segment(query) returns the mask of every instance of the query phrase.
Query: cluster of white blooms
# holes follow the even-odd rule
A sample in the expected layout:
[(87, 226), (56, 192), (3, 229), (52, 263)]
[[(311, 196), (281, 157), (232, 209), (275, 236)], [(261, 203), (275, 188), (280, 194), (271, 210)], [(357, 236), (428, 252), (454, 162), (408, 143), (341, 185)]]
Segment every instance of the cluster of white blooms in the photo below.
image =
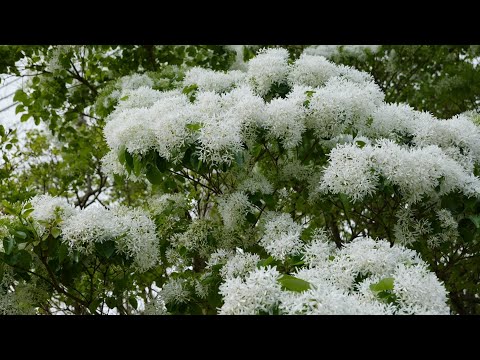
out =
[(274, 259), (283, 260), (289, 255), (296, 255), (301, 249), (302, 244), (300, 237), (302, 230), (302, 226), (296, 223), (289, 214), (283, 213), (267, 213), (266, 218), (265, 229), (264, 234), (259, 243)]
[(281, 48), (276, 48), (272, 49), (262, 49), (258, 51), (257, 56), (252, 59), (248, 62), (247, 80), (259, 95), (264, 95), (268, 93), (272, 85), (286, 82), (289, 70), (288, 61), (288, 50)]
[(403, 244), (410, 244), (416, 241), (421, 237), (430, 234), (432, 230), (430, 222), (424, 218), (420, 219), (416, 219), (410, 207), (406, 207), (396, 212), (397, 222), (393, 228), (395, 239), (399, 242)]
[(296, 84), (303, 84), (312, 87), (318, 87), (323, 85), (332, 77), (339, 75), (339, 67), (322, 56), (315, 56), (304, 53), (300, 57), (291, 67), (291, 69), (288, 75), (289, 84), (293, 85)]
[(220, 285), (219, 291), (223, 298), (224, 303), (218, 314), (239, 315), (272, 314), (279, 303), (279, 299), (282, 292), (280, 283), (278, 281), (281, 275), (275, 268), (264, 268), (256, 269), (248, 274), (245, 278), (237, 277), (228, 278), (225, 282)]
[(254, 207), (249, 201), (247, 194), (243, 192), (239, 191), (224, 196), (218, 199), (218, 209), (223, 221), (226, 231), (234, 229), (243, 222), (247, 214), (254, 211)]
[(395, 140), (400, 137), (411, 136), (412, 142), (418, 146), (436, 145), (445, 150), (452, 148), (461, 148), (464, 157), (466, 152), (470, 153), (477, 162), (480, 161), (480, 128), (468, 117), (463, 115), (459, 115), (447, 120), (441, 120), (437, 119), (428, 113), (416, 111), (407, 105), (403, 104), (385, 104), (377, 108), (372, 117), (372, 123), (368, 128), (364, 129), (364, 133), (370, 137), (387, 137)]
[(315, 229), (312, 238), (310, 242), (304, 246), (303, 255), (303, 259), (308, 267), (313, 267), (318, 266), (325, 263), (329, 259), (335, 248), (335, 244), (328, 238), (327, 234), (324, 230), (320, 229)]
[(144, 308), (143, 315), (165, 315), (167, 314), (167, 310), (165, 306), (165, 302), (163, 300), (160, 296), (157, 296), (156, 298), (146, 303)]
[(184, 80), (184, 86), (188, 86), (197, 85), (198, 89), (202, 91), (212, 91), (220, 93), (225, 92), (229, 90), (236, 85), (242, 82), (246, 75), (244, 72), (237, 70), (233, 70), (228, 72), (216, 71), (199, 67), (195, 67), (186, 72)]
[(187, 302), (190, 296), (190, 292), (186, 287), (187, 282), (185, 279), (177, 278), (170, 278), (163, 286), (160, 292), (161, 297), (166, 304), (170, 304), (174, 303), (179, 304)]
[(330, 138), (339, 135), (345, 131), (350, 124), (357, 129), (364, 129), (367, 125), (367, 121), (372, 115), (384, 99), (384, 95), (376, 84), (372, 82), (367, 82), (360, 84), (341, 77), (333, 77), (321, 88), (315, 90), (310, 98), (309, 107), (310, 112), (307, 118), (307, 128), (313, 128), (318, 138)]
[(188, 143), (190, 139), (190, 135), (186, 125), (190, 123), (190, 102), (186, 96), (175, 91), (163, 93), (163, 96), (150, 107), (132, 108), (122, 108), (111, 115), (104, 129), (105, 136), (107, 143), (114, 153), (118, 154), (121, 149), (125, 149), (132, 154), (145, 154), (149, 151), (154, 149), (163, 157), (169, 160), (175, 160), (178, 155), (176, 152), (179, 148)]
[(57, 197), (53, 197), (47, 194), (43, 195), (38, 195), (29, 200), (34, 210), (31, 214), (31, 217), (35, 220), (34, 227), (40, 237), (46, 232), (46, 223), (50, 223), (58, 217), (64, 219), (68, 218), (76, 213), (75, 209), (63, 198)]
[[(309, 266), (299, 270), (291, 275), (309, 283), (310, 288), (302, 292), (283, 290), (280, 285), (281, 275), (276, 268), (265, 268), (255, 269), (240, 277), (229, 277), (220, 287), (220, 292), (224, 299), (224, 304), (220, 310), (220, 314), (247, 314), (270, 313), (277, 311), (282, 314), (449, 314), (446, 292), (442, 283), (427, 268), (416, 252), (397, 245), (392, 247), (384, 240), (375, 241), (370, 238), (359, 238), (339, 249), (327, 246), (324, 232), (317, 232), (314, 239), (310, 245), (305, 246), (305, 258)], [(392, 286), (383, 290), (387, 297), (379, 297), (375, 285), (389, 279), (393, 282)]]
[(60, 58), (65, 55), (70, 51), (71, 51), (74, 46), (70, 45), (60, 45), (53, 47), (53, 50), (52, 50), (45, 69), (46, 71), (51, 73), (54, 75), (56, 75), (61, 71), (65, 69), (65, 67), (62, 63), (62, 59)]
[(173, 194), (163, 194), (163, 195), (151, 198), (148, 202), (148, 206), (150, 210), (153, 215), (158, 215), (172, 208), (179, 209), (186, 209), (189, 207), (185, 196), (179, 193), (175, 193)]
[(223, 279), (235, 277), (241, 277), (255, 269), (260, 259), (259, 255), (255, 254), (237, 251), (235, 255), (231, 255), (228, 259), (223, 267), (221, 268), (220, 273)]
[(318, 55), (323, 56), (327, 58), (334, 58), (343, 52), (347, 55), (356, 57), (360, 59), (364, 59), (367, 51), (374, 53), (378, 52), (380, 45), (314, 45), (316, 46), (311, 46), (305, 49), (305, 53), (311, 55)]
[(199, 251), (203, 256), (209, 253), (208, 235), (211, 227), (210, 221), (203, 219), (194, 219), (189, 225), (186, 231), (182, 233), (177, 233), (172, 236), (169, 240), (172, 245), (178, 249), (184, 247), (188, 250), (194, 250)]
[(122, 235), (125, 230), (122, 225), (118, 222), (114, 213), (100, 205), (93, 205), (80, 211), (75, 215), (64, 220), (61, 225), (62, 233), (62, 239), (70, 248), (87, 254), (92, 253), (96, 242), (101, 243), (105, 241), (114, 240)]
[(258, 96), (247, 86), (242, 86), (232, 90), (231, 92), (222, 95), (212, 92), (201, 92), (197, 95), (197, 99), (193, 106), (193, 115), (195, 122), (201, 124), (200, 130), (198, 134), (200, 160), (214, 163), (231, 162), (235, 154), (243, 149), (243, 142), (250, 133), (250, 130), (260, 122), (263, 114), (264, 101)]
[(258, 167), (254, 167), (252, 172), (249, 177), (248, 177), (239, 184), (237, 188), (239, 191), (243, 191), (248, 193), (253, 194), (257, 192), (268, 195), (273, 193), (273, 186), (268, 180), (258, 169)]
[(293, 148), (301, 142), (302, 133), (306, 130), (304, 117), (305, 119), (306, 109), (303, 105), (305, 95), (304, 92), (295, 91), (295, 89), (285, 98), (278, 98), (274, 99), (266, 105), (265, 110), (264, 126), (268, 131), (271, 137), (281, 139), (283, 146), (287, 149)]
[(123, 206), (119, 206), (113, 210), (117, 219), (125, 230), (123, 236), (117, 239), (116, 244), (117, 250), (134, 259), (134, 263), (140, 271), (145, 271), (155, 266), (159, 263), (159, 255), (158, 240), (156, 234), (156, 227), (154, 222), (146, 212), (137, 208), (131, 208)]
[(63, 242), (67, 244), (70, 249), (79, 251), (86, 254), (92, 253), (95, 243), (102, 243), (110, 240), (115, 242), (116, 250), (125, 254), (133, 259), (136, 267), (141, 271), (145, 271), (158, 264), (159, 260), (158, 240), (156, 236), (156, 225), (147, 213), (139, 209), (134, 209), (122, 206), (118, 206), (110, 210), (96, 204), (82, 210), (77, 210), (70, 206), (64, 199), (42, 194), (31, 199), (31, 203), (34, 210), (31, 215), (34, 220), (34, 225), (37, 230), (45, 231), (44, 222), (53, 221), (57, 215), (63, 220), (59, 223)]
[(468, 196), (480, 196), (480, 180), (471, 173), (467, 172), (463, 166), (445, 154), (442, 149), (435, 145), (411, 148), (401, 146), (390, 140), (382, 139), (373, 146), (368, 144), (361, 148), (355, 144), (339, 145), (329, 153), (330, 162), (326, 169), (319, 189), (336, 193), (344, 193), (352, 197), (354, 201), (373, 193), (379, 182), (379, 174), (392, 184), (397, 185), (408, 201), (413, 203), (419, 201), (423, 196), (434, 193), (439, 185), (439, 194), (445, 194), (458, 189)]
[[(197, 85), (197, 90), (193, 91), (194, 96), (189, 97), (178, 90), (162, 92), (150, 89), (146, 85), (148, 81), (137, 87), (130, 85), (138, 83), (136, 79), (124, 80), (128, 88), (119, 92), (121, 98), (115, 110), (108, 118), (104, 131), (107, 142), (114, 154), (106, 157), (103, 163), (114, 173), (119, 173), (117, 157), (118, 152), (125, 149), (132, 154), (145, 154), (153, 149), (168, 160), (178, 160), (187, 146), (194, 143), (200, 160), (211, 163), (230, 163), (249, 141), (257, 128), (263, 128), (270, 138), (279, 139), (285, 148), (290, 149), (298, 145), (306, 129), (313, 129), (317, 137), (323, 139), (338, 136), (350, 126), (360, 129), (365, 128), (367, 121), (382, 102), (384, 96), (369, 74), (341, 65), (336, 65), (319, 56), (303, 55), (293, 64), (288, 64), (288, 52), (283, 48), (261, 49), (257, 56), (250, 60), (246, 72), (235, 70), (224, 73), (195, 67), (187, 73), (182, 85), (187, 86)], [(261, 97), (267, 94), (274, 84), (282, 84), (291, 89), (286, 95), (267, 102)]]

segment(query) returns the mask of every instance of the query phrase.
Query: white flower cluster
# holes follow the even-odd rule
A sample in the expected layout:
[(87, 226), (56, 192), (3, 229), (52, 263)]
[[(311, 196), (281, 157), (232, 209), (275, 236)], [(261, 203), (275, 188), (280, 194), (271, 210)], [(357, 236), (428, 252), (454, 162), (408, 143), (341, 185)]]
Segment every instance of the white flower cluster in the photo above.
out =
[(244, 72), (238, 70), (234, 70), (227, 72), (215, 71), (198, 67), (194, 67), (185, 73), (184, 86), (197, 85), (198, 89), (202, 91), (211, 91), (220, 93), (225, 92), (243, 81), (246, 75)]
[(302, 244), (300, 237), (302, 230), (302, 226), (293, 221), (290, 215), (285, 213), (268, 213), (266, 222), (264, 234), (259, 243), (274, 259), (283, 260), (289, 255), (296, 255), (301, 249)]
[[(281, 274), (274, 268), (265, 268), (255, 269), (242, 277), (228, 277), (220, 287), (220, 292), (224, 299), (224, 303), (220, 310), (220, 314), (253, 314), (277, 312), (281, 314), (449, 314), (445, 287), (427, 268), (425, 264), (414, 251), (400, 246), (392, 246), (386, 241), (375, 241), (369, 238), (358, 238), (338, 251), (325, 245), (325, 234), (320, 232), (309, 246), (305, 246), (305, 257), (308, 267), (300, 269), (292, 275), (309, 283), (310, 288), (302, 292), (283, 290), (280, 285)], [(393, 286), (378, 290), (375, 286), (389, 280), (393, 282)]]
[(38, 195), (29, 200), (34, 210), (31, 214), (31, 217), (35, 220), (34, 225), (35, 229), (40, 237), (46, 232), (46, 223), (49, 223), (56, 219), (57, 216), (64, 219), (68, 218), (76, 213), (75, 209), (63, 198), (57, 197), (53, 197), (47, 194), (43, 195)]
[[(160, 99), (154, 103), (151, 107), (131, 108), (123, 108), (120, 102), (120, 108), (111, 115), (104, 129), (105, 136), (107, 143), (116, 155), (124, 147), (130, 154), (145, 154), (149, 151), (154, 149), (163, 157), (169, 160), (175, 160), (176, 150), (189, 142), (190, 136), (186, 125), (190, 123), (190, 103), (187, 97), (177, 91), (172, 91), (163, 93)], [(138, 91), (145, 91), (141, 87)]]
[(225, 282), (220, 285), (219, 291), (223, 298), (224, 304), (220, 309), (219, 314), (224, 315), (244, 315), (267, 314), (273, 314), (276, 307), (278, 307), (280, 297), (282, 293), (281, 286), (277, 280), (282, 276), (275, 268), (268, 267), (255, 270), (251, 272), (243, 279), (239, 277), (228, 278)]
[(253, 194), (257, 192), (268, 195), (273, 193), (273, 186), (268, 180), (260, 171), (258, 167), (254, 167), (252, 172), (249, 177), (246, 178), (238, 185), (237, 190), (247, 192)]
[[(314, 129), (317, 136), (321, 139), (339, 135), (350, 125), (361, 128), (383, 100), (383, 94), (374, 83), (370, 75), (345, 66), (338, 66), (319, 56), (302, 55), (295, 63), (289, 65), (287, 50), (279, 48), (260, 50), (257, 56), (249, 61), (247, 73), (235, 70), (224, 73), (200, 68), (193, 68), (188, 71), (183, 82), (184, 86), (198, 86), (190, 99), (178, 90), (163, 92), (150, 89), (146, 86), (148, 82), (140, 79), (129, 78), (124, 81), (127, 88), (119, 92), (120, 101), (115, 110), (109, 117), (104, 130), (106, 141), (115, 155), (108, 155), (104, 162), (111, 172), (120, 173), (116, 159), (119, 150), (125, 149), (132, 154), (145, 154), (152, 149), (168, 160), (178, 160), (186, 147), (195, 142), (199, 156), (202, 161), (214, 163), (230, 163), (238, 152), (242, 151), (257, 127), (265, 129), (269, 137), (280, 140), (285, 148), (290, 149), (298, 145), (305, 130), (309, 128)], [(260, 97), (267, 94), (274, 84), (283, 85), (290, 90), (284, 98), (276, 98), (267, 103)]]
[(221, 268), (220, 273), (223, 279), (226, 279), (234, 277), (241, 277), (252, 271), (256, 268), (257, 264), (260, 260), (259, 255), (250, 253), (246, 253), (237, 251), (235, 255), (231, 255), (228, 259), (223, 267)]
[(374, 146), (366, 145), (362, 148), (354, 144), (339, 145), (329, 153), (330, 162), (325, 170), (323, 178), (320, 184), (320, 189), (334, 193), (344, 193), (352, 197), (354, 201), (361, 199), (367, 195), (372, 194), (379, 183), (379, 174), (392, 184), (397, 185), (408, 201), (414, 203), (418, 201), (425, 195), (432, 195), (439, 185), (439, 194), (445, 194), (455, 190), (461, 191), (468, 196), (480, 196), (480, 180), (471, 173), (467, 172), (464, 167), (443, 152), (441, 148), (435, 145), (411, 148), (398, 145), (390, 140), (383, 139), (378, 141)]
[(235, 192), (224, 196), (218, 199), (218, 209), (223, 221), (226, 231), (233, 230), (244, 221), (246, 214), (254, 211), (254, 207), (249, 201), (248, 197), (245, 192)]
[(262, 49), (258, 51), (257, 56), (248, 62), (247, 81), (250, 83), (257, 93), (263, 96), (268, 93), (273, 84), (281, 84), (286, 81), (289, 69), (288, 64), (288, 50), (281, 48), (275, 48), (273, 49)]
[(70, 249), (79, 251), (86, 254), (92, 253), (95, 243), (102, 243), (110, 240), (115, 241), (116, 250), (132, 258), (136, 267), (141, 271), (145, 271), (158, 264), (159, 260), (158, 240), (156, 236), (156, 229), (155, 224), (146, 212), (139, 209), (134, 209), (122, 206), (109, 210), (103, 207), (94, 205), (82, 210), (77, 210), (67, 204), (64, 199), (43, 195), (30, 199), (34, 210), (31, 215), (34, 220), (34, 226), (38, 229), (45, 231), (43, 223), (54, 220), (57, 213), (62, 220), (59, 224), (63, 242), (67, 244)]
[(186, 286), (187, 281), (185, 279), (177, 278), (170, 278), (163, 286), (160, 292), (160, 296), (166, 304), (173, 304), (171, 303), (179, 304), (187, 302), (190, 296), (190, 293)]
[(311, 46), (305, 49), (305, 53), (311, 55), (318, 55), (323, 56), (327, 58), (334, 58), (342, 53), (348, 54), (347, 55), (356, 57), (360, 59), (364, 59), (367, 51), (373, 53), (377, 53), (380, 47), (379, 45), (314, 45), (316, 46)]
[(432, 230), (430, 222), (424, 218), (420, 219), (416, 219), (410, 207), (405, 208), (401, 209), (396, 213), (397, 221), (393, 228), (395, 240), (402, 244), (408, 245), (416, 241), (423, 236), (430, 234)]

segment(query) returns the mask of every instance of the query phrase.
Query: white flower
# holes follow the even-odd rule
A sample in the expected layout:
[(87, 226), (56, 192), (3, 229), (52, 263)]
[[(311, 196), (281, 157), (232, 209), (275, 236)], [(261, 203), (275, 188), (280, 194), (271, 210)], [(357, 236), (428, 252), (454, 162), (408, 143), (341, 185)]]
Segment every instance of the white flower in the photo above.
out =
[(305, 109), (302, 103), (295, 98), (287, 98), (283, 99), (279, 98), (274, 99), (267, 104), (265, 108), (266, 117), (264, 123), (265, 127), (273, 138), (277, 138), (281, 140), (283, 146), (287, 149), (293, 148), (301, 142), (302, 138), (302, 134), (306, 129), (304, 121), (305, 115)]
[(257, 56), (250, 60), (248, 63), (247, 79), (258, 94), (262, 96), (266, 95), (274, 84), (280, 84), (286, 82), (289, 69), (288, 64), (288, 50), (281, 48), (271, 48), (269, 49), (262, 49), (258, 51)]
[(324, 230), (316, 229), (313, 235), (311, 242), (305, 245), (303, 259), (309, 267), (313, 267), (317, 266), (324, 265), (334, 251), (335, 245), (328, 237)]
[(244, 192), (235, 192), (218, 199), (218, 209), (223, 221), (226, 230), (233, 230), (244, 221), (246, 215), (250, 212), (254, 211), (253, 205), (249, 202), (248, 197)]
[(50, 222), (56, 219), (57, 214), (60, 217), (65, 219), (75, 214), (76, 210), (68, 203), (66, 199), (58, 197), (53, 197), (47, 194), (43, 195), (38, 195), (29, 200), (34, 210), (31, 214), (31, 216), (35, 221), (34, 226), (39, 236), (42, 236), (46, 230), (45, 224), (41, 224), (38, 222)]
[(266, 177), (260, 173), (259, 167), (255, 167), (249, 177), (244, 180), (239, 184), (238, 189), (240, 191), (247, 192), (253, 194), (257, 192), (268, 195), (273, 193), (273, 187)]
[(316, 89), (309, 99), (309, 108), (310, 112), (306, 122), (307, 128), (313, 129), (317, 138), (330, 138), (338, 135), (345, 131), (350, 124), (361, 130), (367, 127), (367, 119), (374, 113), (377, 108), (383, 101), (384, 95), (375, 83), (371, 82), (360, 84), (341, 77), (333, 77), (322, 87)]
[(257, 264), (260, 260), (259, 255), (255, 254), (238, 252), (234, 255), (229, 257), (225, 265), (221, 268), (220, 273), (223, 279), (226, 279), (234, 277), (241, 277), (252, 271), (256, 268)]
[(329, 155), (329, 165), (325, 170), (319, 188), (322, 191), (329, 191), (335, 193), (343, 193), (351, 197), (354, 202), (374, 193), (376, 189), (379, 179), (378, 175), (372, 172), (373, 166), (373, 148), (367, 145), (363, 149), (359, 149), (355, 144), (346, 144), (338, 146), (331, 151)]
[(170, 278), (163, 286), (161, 290), (160, 294), (162, 298), (166, 304), (176, 303), (177, 304), (186, 303), (190, 296), (190, 292), (185, 288), (186, 283), (186, 279), (174, 278)]
[(198, 67), (195, 67), (186, 72), (184, 80), (184, 86), (197, 85), (200, 91), (212, 91), (220, 93), (228, 91), (234, 86), (242, 82), (246, 75), (244, 72), (236, 70), (225, 72), (211, 70)]
[(155, 224), (144, 211), (121, 206), (110, 210), (100, 206), (93, 205), (65, 219), (60, 225), (62, 233), (62, 241), (66, 243), (70, 248), (88, 254), (93, 252), (95, 243), (101, 243), (107, 241), (115, 241), (116, 250), (129, 256), (133, 258), (135, 267), (142, 272), (147, 270), (158, 264), (159, 260), (158, 240), (156, 236), (156, 229)]
[(135, 266), (142, 272), (147, 270), (155, 266), (159, 263), (159, 255), (158, 240), (156, 236), (156, 228), (155, 224), (148, 214), (140, 209), (120, 206), (114, 209), (114, 213), (117, 219), (126, 231), (123, 236), (116, 241), (116, 246), (119, 251), (133, 258)]
[(437, 279), (435, 275), (427, 270), (426, 265), (423, 263), (411, 266), (406, 266), (400, 263), (393, 274), (394, 282), (394, 287), (393, 292), (396, 296), (402, 313), (407, 314), (424, 314), (447, 315), (450, 313), (448, 305), (446, 304), (447, 298), (447, 294), (445, 288), (441, 282)]
[(307, 85), (305, 86), (316, 87), (324, 85), (331, 77), (338, 76), (340, 72), (338, 66), (328, 60), (322, 56), (315, 56), (304, 53), (300, 57), (291, 67), (288, 77), (289, 82), (292, 86), (296, 84)]
[(272, 314), (279, 303), (279, 299), (281, 292), (281, 287), (279, 282), (277, 281), (281, 274), (274, 268), (267, 267), (267, 268), (256, 269), (248, 274), (245, 279), (238, 277), (227, 278), (225, 282), (220, 285), (219, 289), (220, 293), (223, 297), (224, 303), (220, 309), (219, 314), (224, 315), (254, 315), (259, 313), (268, 314)]
[(302, 230), (302, 226), (294, 222), (290, 215), (285, 213), (271, 213), (265, 224), (265, 232), (259, 243), (274, 259), (283, 260), (289, 255), (297, 254), (300, 250), (302, 244), (300, 237)]
[(144, 74), (134, 74), (129, 76), (125, 76), (119, 79), (118, 81), (122, 89), (127, 90), (134, 90), (143, 87), (150, 87), (150, 88), (154, 85), (153, 81), (148, 75)]

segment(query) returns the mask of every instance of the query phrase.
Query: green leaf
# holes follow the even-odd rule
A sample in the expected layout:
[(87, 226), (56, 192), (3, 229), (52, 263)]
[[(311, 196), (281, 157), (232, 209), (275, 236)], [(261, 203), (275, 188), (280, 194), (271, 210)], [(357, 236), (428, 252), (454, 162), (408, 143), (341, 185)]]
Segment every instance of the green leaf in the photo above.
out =
[(31, 255), (28, 251), (24, 250), (20, 250), (17, 255), (17, 259), (16, 264), (17, 262), (18, 266), (26, 270), (29, 270), (32, 259)]
[(10, 237), (3, 239), (3, 245), (5, 253), (6, 254), (8, 255), (11, 254), (12, 251), (15, 244), (15, 242), (14, 238)]
[(379, 292), (384, 291), (393, 290), (394, 286), (394, 278), (385, 278), (381, 280), (378, 283), (370, 285), (370, 289), (375, 292)]
[(138, 303), (136, 297), (132, 296), (128, 298), (128, 300), (131, 306), (136, 310), (138, 307)]
[(27, 238), (27, 234), (25, 232), (21, 231), (15, 231), (14, 234), (14, 236), (22, 240), (25, 240)]
[(23, 104), (19, 104), (16, 108), (15, 110), (15, 114), (17, 114), (21, 112), (24, 112), (25, 110), (25, 108)]
[(137, 176), (138, 177), (141, 173), (143, 166), (142, 160), (139, 156), (135, 155), (137, 156), (133, 156), (133, 168), (135, 176)]
[(0, 137), (3, 137), (5, 134), (5, 129), (3, 125), (0, 125)]
[(27, 113), (28, 114), (23, 114), (20, 119), (21, 122), (26, 122), (31, 116), (31, 115)]
[(125, 148), (121, 148), (118, 153), (118, 159), (119, 161), (123, 166), (126, 162), (126, 152)]
[(257, 267), (262, 267), (267, 266), (273, 262), (274, 260), (275, 259), (271, 256), (266, 259), (264, 259), (258, 262)]
[(61, 243), (58, 249), (58, 258), (60, 263), (61, 263), (67, 258), (68, 252), (68, 248), (65, 244)]
[(134, 160), (131, 154), (126, 150), (124, 151), (125, 161), (125, 165), (127, 169), (128, 170), (134, 169), (133, 168), (134, 164)]
[(115, 298), (113, 297), (107, 297), (106, 299), (106, 303), (109, 308), (112, 309), (116, 307), (117, 303)]
[(5, 146), (6, 149), (9, 150), (11, 149), (13, 145), (11, 143), (7, 143)]
[(51, 233), (54, 238), (58, 238), (59, 235), (60, 237), (61, 231), (58, 227), (54, 227), (51, 229)]
[(115, 241), (110, 240), (100, 243), (95, 243), (95, 247), (98, 253), (104, 257), (109, 258), (112, 256), (115, 250), (116, 246)]
[(470, 219), (478, 230), (480, 227), (480, 215), (472, 215), (467, 218)]
[(151, 164), (147, 164), (146, 176), (149, 182), (153, 184), (160, 184), (163, 182), (163, 178), (162, 174), (157, 168), (157, 167)]
[(102, 298), (95, 298), (88, 307), (91, 314), (95, 314), (97, 308), (99, 307), (103, 300)]
[(290, 275), (283, 275), (282, 277), (278, 279), (279, 282), (282, 286), (282, 288), (290, 291), (301, 292), (305, 291), (311, 288), (311, 287), (310, 283), (304, 280), (294, 277)]
[(243, 152), (239, 152), (235, 154), (235, 161), (240, 168), (244, 163), (244, 156)]
[(187, 123), (186, 128), (194, 132), (198, 131), (201, 127), (201, 124), (199, 123), (191, 123), (193, 124), (188, 124)]
[(358, 140), (357, 139), (356, 143), (359, 148), (363, 148), (366, 144), (364, 141)]
[(157, 168), (159, 172), (165, 172), (167, 169), (168, 161), (164, 158), (160, 156), (156, 156), (155, 161), (156, 168)]

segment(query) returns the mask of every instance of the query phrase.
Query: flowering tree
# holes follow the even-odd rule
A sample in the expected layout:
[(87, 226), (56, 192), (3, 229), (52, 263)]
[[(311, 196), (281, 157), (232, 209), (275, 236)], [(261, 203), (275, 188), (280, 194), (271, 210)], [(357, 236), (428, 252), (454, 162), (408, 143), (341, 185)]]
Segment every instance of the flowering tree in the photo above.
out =
[[(116, 183), (106, 192), (76, 190), (66, 196), (38, 195), (16, 203), (4, 201), (0, 229), (3, 243), (0, 254), (1, 291), (0, 310), (7, 313), (50, 313), (55, 309), (65, 313), (226, 314), (450, 314), (453, 301), (444, 285), (453, 273), (449, 268), (461, 258), (471, 263), (468, 270), (477, 275), (480, 181), (478, 174), (480, 132), (473, 114), (459, 114), (445, 121), (404, 104), (386, 103), (384, 92), (370, 74), (328, 60), (318, 48), (308, 48), (292, 58), (285, 48), (235, 48), (225, 50), (223, 66), (162, 66), (160, 71), (135, 73), (110, 81), (99, 90), (82, 82), (93, 93), (89, 119), (72, 130), (72, 135), (95, 127), (103, 132), (105, 143), (96, 153), (99, 172), (90, 179)], [(69, 50), (54, 49), (47, 66), (54, 79), (68, 75)], [(130, 192), (119, 191), (126, 184), (136, 184), (136, 201), (126, 201)], [(471, 281), (461, 291), (478, 297), (478, 282)], [(353, 49), (352, 53), (371, 54), (372, 48)], [(25, 103), (33, 95), (22, 91)], [(54, 131), (59, 123), (49, 124)]]

